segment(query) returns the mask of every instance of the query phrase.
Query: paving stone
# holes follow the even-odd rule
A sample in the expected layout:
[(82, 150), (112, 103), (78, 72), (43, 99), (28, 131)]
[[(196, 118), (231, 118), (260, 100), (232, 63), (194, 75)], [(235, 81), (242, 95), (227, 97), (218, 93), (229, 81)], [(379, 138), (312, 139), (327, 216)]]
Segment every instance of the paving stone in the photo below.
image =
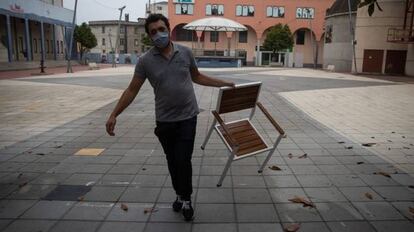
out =
[(402, 220), (400, 221), (380, 221), (372, 222), (373, 225), (378, 232), (387, 232), (391, 231), (406, 232), (410, 232), (414, 230), (414, 226), (412, 222), (407, 220)]
[(113, 186), (125, 186), (129, 185), (132, 181), (134, 177), (134, 175), (127, 175), (109, 174), (105, 174), (97, 183), (98, 185)]
[(232, 176), (233, 186), (236, 188), (261, 188), (265, 187), (265, 183), (263, 177), (264, 176)]
[(331, 221), (358, 220), (363, 220), (363, 218), (359, 212), (350, 204), (345, 202), (332, 202), (328, 203), (315, 203), (317, 209), (320, 214), (325, 221)]
[(296, 175), (296, 177), (301, 185), (303, 186), (301, 187), (329, 187), (333, 185), (327, 176), (323, 175)]
[(264, 181), (265, 179), (266, 184), (269, 188), (273, 188), (296, 187), (301, 187), (299, 183), (294, 175), (282, 175), (280, 176), (264, 176)]
[(167, 178), (167, 176), (165, 175), (137, 175), (134, 179), (132, 184), (134, 185), (138, 185), (144, 187), (162, 187), (164, 184)]
[(242, 223), (244, 224), (239, 224), (239, 232), (249, 232), (262, 231), (283, 232), (284, 230), (281, 225), (282, 224), (276, 223)]
[(150, 203), (154, 203), (156, 200), (161, 189), (159, 188), (154, 188), (135, 186), (129, 186), (122, 194), (120, 201), (125, 202), (129, 202)]
[(1, 201), (0, 202), (0, 218), (17, 218), (21, 215), (28, 209), (33, 206), (36, 202), (35, 200), (3, 200)]
[(321, 170), (316, 166), (314, 165), (289, 165), (290, 168), (294, 174), (299, 175), (315, 175), (322, 174)]
[(405, 218), (390, 204), (391, 203), (386, 202), (353, 202), (353, 204), (364, 217), (368, 220), (400, 220)]
[[(339, 189), (346, 198), (351, 201), (382, 201), (385, 200), (372, 189), (373, 188), (368, 187), (341, 187)], [(367, 193), (371, 195), (372, 197), (372, 199), (368, 198), (366, 195)]]
[(33, 184), (50, 185), (56, 185), (61, 183), (65, 180), (70, 176), (70, 174), (56, 173), (44, 173), (42, 174), (32, 181), (29, 183)]
[(75, 231), (80, 232), (93, 232), (97, 229), (100, 224), (100, 222), (80, 221), (60, 221), (49, 231), (52, 232), (71, 232)]
[(272, 199), (274, 203), (286, 203), (290, 202), (289, 199), (291, 199), (295, 197), (295, 196), (308, 198), (302, 188), (278, 188), (274, 189), (269, 189)]
[(237, 218), (238, 222), (278, 222), (279, 220), (274, 207), (272, 204), (236, 204), (236, 210)]
[(375, 191), (385, 199), (388, 201), (414, 201), (414, 192), (413, 192), (409, 190), (405, 187), (395, 186), (390, 187), (386, 186), (375, 186), (377, 187), (372, 187)]
[[(220, 178), (220, 176), (200, 176), (199, 179), (199, 188), (216, 188), (216, 186)], [(227, 178), (224, 179), (221, 187), (219, 188), (230, 188), (232, 185), (232, 179), (227, 177)]]
[(329, 228), (334, 232), (374, 232), (376, 231), (370, 223), (361, 221), (343, 221), (339, 222), (327, 222)]
[[(235, 212), (233, 204), (196, 204), (194, 209), (195, 211), (195, 217), (194, 222), (199, 223), (218, 223), (216, 222), (222, 223), (226, 223), (235, 222)], [(215, 212), (216, 213), (211, 213), (211, 212)]]
[(94, 184), (98, 182), (102, 177), (104, 175), (100, 174), (74, 174), (68, 178), (64, 181), (63, 182), (64, 185), (85, 185), (89, 186)]
[(145, 231), (146, 232), (190, 232), (191, 230), (191, 224), (187, 223), (148, 223), (146, 228)]
[[(330, 232), (330, 231), (325, 223), (321, 222), (303, 222), (305, 223), (300, 223), (300, 227), (299, 231), (320, 232)], [(288, 225), (289, 223), (285, 224), (283, 225)]]
[(14, 192), (10, 194), (7, 198), (12, 199), (40, 199), (44, 197), (48, 194), (54, 189), (55, 189), (56, 185), (32, 185), (28, 184), (23, 186), (22, 186)]
[(113, 174), (137, 174), (140, 169), (141, 169), (142, 165), (138, 165), (124, 164), (116, 164), (112, 166), (112, 167), (108, 172), (108, 173)]
[(42, 231), (48, 231), (56, 222), (57, 221), (47, 220), (16, 220), (7, 227), (3, 232), (23, 232)]
[(234, 201), (237, 203), (271, 203), (272, 201), (271, 197), (267, 189), (234, 189)]
[(63, 201), (38, 201), (34, 206), (25, 212), (22, 216), (22, 218), (35, 219), (58, 219), (62, 217), (72, 206), (75, 202)]
[(156, 212), (151, 213), (150, 222), (183, 222), (184, 220), (183, 216), (180, 211), (178, 213), (172, 210), (172, 204), (158, 204), (155, 206)]
[(105, 186), (93, 186), (91, 190), (86, 194), (84, 199), (87, 201), (98, 201), (113, 202), (117, 202), (120, 198), (126, 187)]
[(276, 208), (279, 216), (280, 216), (282, 222), (287, 222), (291, 223), (296, 222), (305, 222), (318, 221), (322, 221), (322, 219), (319, 214), (316, 208), (305, 207), (304, 208), (302, 204), (290, 203), (284, 203), (280, 204), (276, 204)]
[(0, 230), (2, 230), (12, 222), (12, 220), (10, 220), (0, 219)]
[(112, 208), (114, 204), (112, 203), (87, 202), (80, 202), (78, 203), (77, 203), (65, 214), (64, 219), (73, 220), (85, 220), (102, 221), (104, 220), (106, 216)]
[(141, 232), (144, 230), (145, 224), (146, 223), (127, 222), (104, 222), (98, 231), (99, 232)]
[(194, 232), (204, 232), (217, 231), (236, 232), (237, 230), (237, 225), (233, 223), (219, 224), (221, 223), (196, 223), (198, 224), (194, 224), (192, 230)]
[(381, 175), (369, 174), (371, 175), (366, 175), (362, 174), (364, 175), (359, 175), (359, 176), (364, 182), (370, 186), (393, 186), (400, 185), (392, 179)]
[(203, 189), (198, 189), (197, 198), (197, 203), (233, 203), (234, 201), (233, 196), (233, 192), (231, 189), (227, 189), (207, 188), (209, 189), (201, 188)]
[(348, 201), (336, 187), (331, 187), (329, 188), (304, 188), (305, 192), (309, 196), (311, 201), (314, 202), (339, 202)]
[(328, 177), (335, 186), (340, 187), (361, 186), (367, 186), (367, 184), (360, 179), (357, 175), (328, 175)]
[(108, 222), (109, 221), (119, 221), (138, 222), (145, 222), (149, 219), (149, 214), (144, 213), (145, 209), (150, 208), (151, 208), (155, 205), (151, 204), (135, 203), (128, 203), (126, 202), (122, 204), (127, 205), (128, 209), (129, 210), (125, 211), (121, 208), (121, 204), (119, 203), (115, 204), (107, 217)]
[(391, 202), (392, 205), (398, 210), (400, 214), (404, 215), (405, 217), (409, 219), (413, 218), (413, 214), (410, 212), (409, 207), (414, 208), (414, 202)]

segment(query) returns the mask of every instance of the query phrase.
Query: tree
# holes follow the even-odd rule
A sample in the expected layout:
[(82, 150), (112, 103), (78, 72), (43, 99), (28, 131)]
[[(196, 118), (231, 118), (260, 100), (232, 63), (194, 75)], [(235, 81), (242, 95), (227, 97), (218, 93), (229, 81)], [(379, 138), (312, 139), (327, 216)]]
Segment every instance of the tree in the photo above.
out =
[(358, 7), (361, 8), (367, 6), (368, 6), (368, 13), (371, 17), (375, 10), (375, 6), (377, 6), (378, 10), (383, 11), (378, 2), (378, 0), (357, 0), (358, 2)]
[(263, 45), (266, 50), (272, 51), (273, 55), (272, 57), (275, 58), (275, 54), (278, 52), (285, 50), (290, 49), (293, 47), (293, 37), (289, 27), (287, 24), (283, 25), (280, 23), (271, 28), (267, 35)]
[(81, 59), (83, 58), (83, 54), (96, 46), (97, 46), (97, 40), (95, 36), (92, 32), (91, 29), (88, 24), (84, 23), (82, 23), (80, 27), (76, 25), (74, 33), (74, 38), (76, 42), (80, 43), (81, 47), (80, 51)]
[(146, 46), (153, 46), (152, 40), (151, 40), (147, 34), (143, 37), (142, 36), (141, 43), (144, 44)]

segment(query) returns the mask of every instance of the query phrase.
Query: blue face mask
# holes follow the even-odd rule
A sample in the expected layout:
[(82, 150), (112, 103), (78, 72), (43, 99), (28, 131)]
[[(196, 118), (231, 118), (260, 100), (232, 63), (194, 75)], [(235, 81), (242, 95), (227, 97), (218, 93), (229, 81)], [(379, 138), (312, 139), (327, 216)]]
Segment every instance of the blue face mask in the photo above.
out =
[(166, 48), (169, 44), (170, 41), (169, 36), (169, 32), (157, 32), (152, 38), (153, 43), (156, 47), (161, 49)]

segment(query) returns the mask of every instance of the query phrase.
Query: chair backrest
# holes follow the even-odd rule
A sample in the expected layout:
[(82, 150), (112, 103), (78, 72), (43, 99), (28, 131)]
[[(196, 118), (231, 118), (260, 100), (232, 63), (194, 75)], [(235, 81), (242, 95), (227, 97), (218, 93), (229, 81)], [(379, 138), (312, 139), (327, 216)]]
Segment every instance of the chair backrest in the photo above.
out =
[(219, 114), (233, 112), (253, 108), (255, 107), (258, 100), (259, 95), (262, 82), (251, 82), (253, 83), (239, 84), (235, 88), (225, 87), (220, 88), (217, 104), (217, 108), (216, 110)]

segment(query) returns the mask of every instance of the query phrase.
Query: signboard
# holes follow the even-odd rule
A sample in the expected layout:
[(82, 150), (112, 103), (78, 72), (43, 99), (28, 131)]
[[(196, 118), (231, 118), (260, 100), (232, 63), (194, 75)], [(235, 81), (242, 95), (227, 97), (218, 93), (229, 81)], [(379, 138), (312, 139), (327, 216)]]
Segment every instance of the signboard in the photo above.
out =
[(195, 4), (195, 0), (173, 0), (173, 3), (184, 3)]
[(73, 11), (65, 8), (52, 5), (41, 1), (35, 0), (0, 0), (0, 9), (12, 12), (18, 14), (31, 14), (39, 16), (53, 19), (69, 23), (72, 21)]

